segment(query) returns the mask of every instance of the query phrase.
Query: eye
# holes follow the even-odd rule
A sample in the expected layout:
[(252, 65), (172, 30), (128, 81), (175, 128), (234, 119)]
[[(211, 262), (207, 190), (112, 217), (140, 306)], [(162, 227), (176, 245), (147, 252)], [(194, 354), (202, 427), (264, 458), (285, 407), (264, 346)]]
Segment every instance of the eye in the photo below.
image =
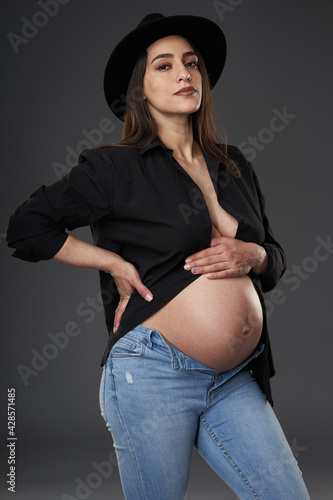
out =
[(162, 70), (162, 71), (166, 69), (168, 67), (170, 67), (170, 65), (166, 64), (164, 64), (156, 68), (158, 70)]
[(198, 67), (199, 64), (198, 61), (191, 61), (187, 63), (186, 62), (186, 66), (187, 66), (194, 67), (192, 68)]

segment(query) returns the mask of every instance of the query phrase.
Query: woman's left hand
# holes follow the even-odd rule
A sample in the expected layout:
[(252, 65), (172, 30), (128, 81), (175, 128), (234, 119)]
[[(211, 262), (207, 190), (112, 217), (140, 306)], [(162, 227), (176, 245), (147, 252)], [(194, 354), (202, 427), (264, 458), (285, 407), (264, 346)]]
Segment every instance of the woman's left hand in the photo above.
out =
[(190, 271), (194, 274), (207, 274), (207, 278), (212, 279), (240, 277), (247, 274), (252, 269), (257, 275), (265, 272), (267, 265), (267, 255), (265, 249), (259, 245), (251, 242), (246, 242), (229, 237), (218, 237), (211, 239), (210, 247), (201, 251), (191, 255), (186, 259), (184, 268)]

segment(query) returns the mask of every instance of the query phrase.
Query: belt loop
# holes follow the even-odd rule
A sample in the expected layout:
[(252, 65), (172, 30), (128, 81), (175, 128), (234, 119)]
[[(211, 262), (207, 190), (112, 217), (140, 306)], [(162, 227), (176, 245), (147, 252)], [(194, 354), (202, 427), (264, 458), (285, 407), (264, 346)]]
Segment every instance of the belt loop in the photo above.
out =
[(160, 337), (168, 349), (170, 353), (171, 359), (171, 365), (172, 369), (176, 370), (180, 368), (179, 359), (179, 358), (175, 352), (173, 346), (168, 342), (164, 338), (157, 330), (151, 329), (150, 329), (148, 337), (148, 345), (146, 346), (151, 347), (152, 345), (151, 336), (154, 332), (155, 333)]
[(151, 337), (153, 331), (154, 331), (153, 329), (149, 329), (147, 337), (147, 346), (150, 350), (152, 348), (152, 344)]
[(171, 363), (173, 369), (175, 370), (180, 369), (179, 358), (176, 354), (172, 348), (170, 348), (172, 358)]
[(180, 369), (180, 361), (179, 357), (176, 353), (174, 347), (164, 339), (163, 339), (165, 343), (169, 349), (171, 356), (171, 363), (172, 369), (176, 370)]

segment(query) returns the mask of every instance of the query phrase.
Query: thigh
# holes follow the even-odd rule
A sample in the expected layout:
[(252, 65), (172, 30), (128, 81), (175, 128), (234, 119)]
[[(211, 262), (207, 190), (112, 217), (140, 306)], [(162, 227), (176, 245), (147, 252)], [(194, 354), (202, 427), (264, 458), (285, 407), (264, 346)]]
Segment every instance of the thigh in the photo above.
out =
[(187, 410), (184, 400), (185, 392), (181, 372), (172, 369), (170, 355), (167, 350), (156, 346), (148, 347), (137, 338), (128, 334), (117, 342), (110, 354), (104, 369), (101, 385), (100, 395), (102, 414), (112, 435), (116, 452), (123, 489), (127, 500), (181, 500), (185, 498), (193, 446), (198, 424), (198, 414)]
[(272, 408), (264, 396), (254, 377), (247, 369), (243, 370), (233, 377), (213, 395), (213, 404), (202, 413), (195, 445), (202, 456), (218, 474), (242, 500), (278, 500), (285, 499), (310, 500), (300, 471), (284, 434)]

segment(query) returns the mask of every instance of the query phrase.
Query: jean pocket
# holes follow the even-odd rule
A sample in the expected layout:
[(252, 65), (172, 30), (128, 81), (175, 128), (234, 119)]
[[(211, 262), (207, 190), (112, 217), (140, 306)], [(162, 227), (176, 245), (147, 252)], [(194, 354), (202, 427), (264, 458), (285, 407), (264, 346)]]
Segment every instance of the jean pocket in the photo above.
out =
[(144, 346), (142, 342), (138, 339), (132, 338), (120, 338), (114, 345), (110, 351), (110, 355), (112, 358), (125, 357), (142, 356), (144, 351)]

